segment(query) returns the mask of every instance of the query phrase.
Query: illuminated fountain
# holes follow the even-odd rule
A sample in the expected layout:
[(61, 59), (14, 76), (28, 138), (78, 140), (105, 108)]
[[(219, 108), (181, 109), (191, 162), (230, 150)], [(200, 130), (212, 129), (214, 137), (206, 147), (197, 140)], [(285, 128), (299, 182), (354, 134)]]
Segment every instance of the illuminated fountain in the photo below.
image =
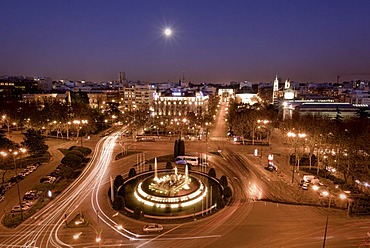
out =
[(172, 172), (158, 172), (157, 163), (157, 159), (155, 159), (154, 171), (154, 175), (148, 177), (144, 179), (138, 184), (134, 193), (137, 200), (145, 204), (145, 205), (160, 208), (172, 208), (172, 209), (194, 205), (202, 200), (207, 194), (207, 188), (203, 182), (198, 178), (194, 176), (189, 176), (188, 167), (186, 164), (184, 174), (179, 173), (176, 166)]

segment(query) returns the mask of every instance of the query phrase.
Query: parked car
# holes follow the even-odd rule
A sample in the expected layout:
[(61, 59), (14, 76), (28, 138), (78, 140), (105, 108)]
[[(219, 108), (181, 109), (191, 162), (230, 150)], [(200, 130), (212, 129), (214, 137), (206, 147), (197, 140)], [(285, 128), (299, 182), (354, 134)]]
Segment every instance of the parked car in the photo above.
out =
[(51, 176), (48, 176), (44, 177), (40, 179), (40, 183), (47, 183), (51, 184), (55, 182), (56, 180), (56, 178)]
[(5, 182), (7, 183), (3, 183), (0, 187), (5, 191), (12, 187), (13, 184), (9, 182)]
[(57, 169), (53, 171), (52, 171), (49, 175), (56, 178), (59, 177), (59, 171), (61, 171)]
[(147, 233), (152, 232), (161, 232), (163, 230), (163, 226), (159, 224), (151, 223), (149, 224), (148, 224), (143, 227), (143, 231)]
[(36, 192), (32, 191), (28, 191), (30, 192), (26, 192), (23, 197), (23, 200), (33, 200), (37, 198)]
[(302, 186), (303, 191), (304, 190), (308, 190), (308, 186), (310, 186), (306, 183), (305, 182)]
[(23, 202), (22, 200), (22, 206), (28, 206), (29, 208), (33, 206), (34, 203), (31, 201), (24, 200)]
[(32, 172), (37, 169), (37, 167), (33, 165), (29, 165), (28, 164), (27, 169)]
[(23, 205), (21, 210), (21, 207), (18, 205), (17, 205), (13, 207), (11, 211), (12, 213), (17, 212), (26, 211), (30, 208), (28, 206), (24, 205)]

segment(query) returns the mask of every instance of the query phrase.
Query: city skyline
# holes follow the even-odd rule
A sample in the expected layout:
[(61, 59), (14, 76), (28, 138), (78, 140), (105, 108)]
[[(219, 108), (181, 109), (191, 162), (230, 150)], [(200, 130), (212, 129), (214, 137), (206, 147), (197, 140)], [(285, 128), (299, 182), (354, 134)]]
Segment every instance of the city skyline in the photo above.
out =
[[(339, 75), (345, 80), (370, 78), (370, 30), (366, 27), (370, 20), (368, 13), (370, 2), (366, 1), (271, 1), (253, 2), (235, 1), (226, 3), (219, 1), (199, 1), (176, 2), (166, 1), (131, 3), (116, 1), (105, 2), (93, 1), (67, 1), (59, 2), (37, 1), (3, 2), (0, 29), (3, 34), (0, 41), (0, 75), (49, 76), (55, 79), (63, 79), (97, 81), (108, 81), (117, 79), (119, 71), (125, 72), (128, 80), (155, 81), (176, 81), (184, 74), (187, 81), (198, 82), (227, 82), (234, 81), (271, 82), (276, 75), (296, 81), (335, 82)], [(165, 28), (171, 28), (173, 33), (168, 37), (164, 34)]]

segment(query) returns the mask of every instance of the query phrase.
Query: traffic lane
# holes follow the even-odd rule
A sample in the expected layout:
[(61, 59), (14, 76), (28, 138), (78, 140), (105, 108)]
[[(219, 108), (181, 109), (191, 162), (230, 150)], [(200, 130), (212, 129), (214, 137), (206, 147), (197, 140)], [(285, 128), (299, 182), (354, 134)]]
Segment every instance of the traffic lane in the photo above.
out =
[[(146, 151), (131, 155), (115, 161), (114, 158), (118, 153), (122, 152), (122, 147), (116, 144), (112, 153), (112, 163), (107, 167), (103, 178), (99, 187), (99, 191), (97, 197), (93, 196), (95, 203), (98, 198), (98, 204), (101, 208), (103, 212), (94, 211), (91, 205), (91, 198), (87, 197), (82, 204), (78, 205), (78, 210), (84, 214), (94, 228), (99, 228), (102, 232), (106, 234), (110, 233), (112, 237), (117, 237), (121, 240), (128, 240), (117, 233), (118, 226), (122, 225), (123, 229), (118, 231), (125, 233), (127, 228), (129, 232), (133, 232), (142, 235), (142, 227), (145, 223), (131, 219), (127, 219), (123, 216), (112, 209), (108, 196), (108, 192), (110, 185), (110, 176), (113, 180), (117, 175), (121, 175), (125, 178), (131, 168), (135, 168), (138, 172), (140, 168), (132, 166), (138, 162), (138, 156), (141, 156), (141, 160), (145, 157), (146, 160), (155, 158), (153, 157), (163, 156), (163, 148), (168, 146), (167, 142), (156, 142), (156, 146), (153, 146), (153, 142), (138, 142), (136, 145), (136, 151), (141, 151), (142, 147), (147, 147)], [(113, 227), (104, 223), (106, 221), (109, 223), (116, 223)], [(150, 165), (146, 165), (145, 170), (147, 171)], [(63, 229), (60, 235), (63, 238)], [(134, 238), (136, 237), (130, 234)], [(105, 235), (109, 237), (110, 235)]]
[[(230, 247), (322, 247), (323, 236), (325, 227), (326, 215), (324, 211), (317, 211), (315, 207), (287, 205), (265, 202), (255, 202), (251, 212), (247, 221), (231, 222), (229, 228), (233, 230), (224, 234), (219, 239), (203, 247), (223, 247), (225, 243)], [(343, 247), (352, 246), (360, 240), (349, 240), (346, 238), (350, 235), (344, 236), (338, 235), (334, 236), (329, 227), (327, 244), (333, 247)], [(332, 225), (336, 228), (342, 229), (340, 223), (344, 220), (332, 217)]]

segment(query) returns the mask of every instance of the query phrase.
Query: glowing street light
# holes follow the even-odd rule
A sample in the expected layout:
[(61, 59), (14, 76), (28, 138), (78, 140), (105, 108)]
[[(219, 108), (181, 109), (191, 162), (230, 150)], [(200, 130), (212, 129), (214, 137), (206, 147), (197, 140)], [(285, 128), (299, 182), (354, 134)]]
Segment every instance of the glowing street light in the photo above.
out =
[(304, 133), (299, 133), (297, 134), (293, 132), (288, 132), (287, 135), (288, 137), (293, 139), (295, 159), (294, 163), (292, 167), (292, 184), (294, 181), (294, 176), (296, 163), (298, 167), (298, 172), (299, 170), (299, 159), (297, 155), (297, 143), (295, 139), (296, 137), (301, 138), (305, 138), (308, 136)]
[(79, 236), (83, 233), (81, 232), (78, 233), (74, 235), (73, 234), (73, 239), (75, 239), (75, 240), (79, 238)]
[[(328, 227), (329, 215), (329, 210), (327, 216), (326, 221), (324, 236), (323, 243), (323, 248), (325, 248), (326, 242), (327, 231)], [(328, 197), (329, 197), (328, 211), (329, 209), (330, 210), (332, 195), (327, 191), (322, 192), (323, 196)], [(342, 200), (345, 200), (346, 198), (347, 197), (343, 194), (340, 194), (339, 198)]]

